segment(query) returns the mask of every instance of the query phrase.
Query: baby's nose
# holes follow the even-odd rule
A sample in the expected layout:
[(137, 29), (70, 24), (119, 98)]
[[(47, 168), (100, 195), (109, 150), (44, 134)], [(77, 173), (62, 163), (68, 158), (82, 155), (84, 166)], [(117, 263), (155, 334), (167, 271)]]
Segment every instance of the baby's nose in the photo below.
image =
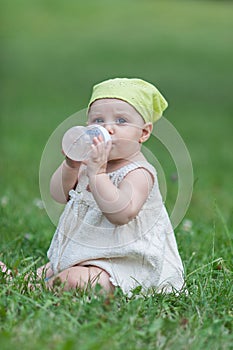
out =
[(109, 133), (110, 134), (112, 135), (114, 132), (114, 127), (113, 123), (105, 123), (105, 127), (106, 129)]

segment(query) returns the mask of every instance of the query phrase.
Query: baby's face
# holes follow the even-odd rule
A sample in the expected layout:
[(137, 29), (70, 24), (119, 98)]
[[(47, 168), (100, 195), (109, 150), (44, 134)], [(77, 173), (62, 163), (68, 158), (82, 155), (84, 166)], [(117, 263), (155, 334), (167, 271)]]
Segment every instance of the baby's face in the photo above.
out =
[(128, 159), (140, 150), (140, 145), (143, 129), (145, 122), (141, 116), (131, 105), (124, 101), (117, 99), (105, 98), (107, 99), (101, 99), (94, 101), (90, 108), (88, 115), (88, 125), (98, 124), (106, 128), (112, 139), (112, 149), (110, 153), (110, 159), (128, 158)]

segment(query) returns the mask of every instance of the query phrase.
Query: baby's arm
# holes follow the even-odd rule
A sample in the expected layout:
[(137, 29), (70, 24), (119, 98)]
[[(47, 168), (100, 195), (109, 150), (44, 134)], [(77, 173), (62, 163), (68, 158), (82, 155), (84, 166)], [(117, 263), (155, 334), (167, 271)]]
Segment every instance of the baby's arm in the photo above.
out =
[(68, 200), (69, 191), (74, 188), (77, 183), (78, 179), (78, 174), (81, 163), (82, 162), (75, 162), (68, 158), (66, 158), (51, 177), (50, 186), (50, 193), (54, 200), (62, 204), (67, 202)]
[(129, 173), (123, 180), (118, 188), (113, 184), (106, 173), (107, 160), (111, 150), (111, 142), (107, 143), (107, 147), (100, 139), (94, 139), (91, 156), (87, 162), (87, 171), (89, 179), (89, 183), (90, 189), (99, 207), (110, 222), (117, 225), (122, 225), (127, 223), (135, 217), (136, 217), (148, 197), (149, 194), (153, 185), (152, 175), (144, 168), (139, 168)]
[(108, 220), (114, 224), (119, 225), (127, 224), (131, 220), (138, 215), (140, 210), (147, 199), (153, 185), (153, 180), (151, 175), (145, 168), (139, 168), (130, 172), (123, 180), (118, 188), (111, 182), (107, 174), (103, 173), (97, 174), (89, 178), (91, 183), (89, 183), (91, 191), (98, 205)]

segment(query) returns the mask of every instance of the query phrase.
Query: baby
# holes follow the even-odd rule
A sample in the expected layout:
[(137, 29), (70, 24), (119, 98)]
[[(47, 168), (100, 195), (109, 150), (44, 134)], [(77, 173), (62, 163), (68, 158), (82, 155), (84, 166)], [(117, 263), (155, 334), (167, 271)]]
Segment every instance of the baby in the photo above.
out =
[(49, 262), (37, 271), (39, 279), (45, 277), (48, 288), (52, 289), (58, 279), (65, 290), (76, 288), (94, 287), (97, 283), (107, 292), (112, 292), (118, 285), (126, 295), (130, 295), (133, 289), (140, 286), (145, 293), (152, 288), (159, 292), (181, 291), (184, 285), (183, 268), (172, 227), (160, 193), (155, 169), (146, 159), (141, 151), (141, 144), (149, 139), (155, 121), (159, 119), (167, 106), (167, 102), (158, 90), (151, 84), (140, 79), (114, 78), (94, 86), (88, 109), (88, 125), (102, 125), (112, 137), (106, 144), (101, 137), (94, 137), (89, 157), (82, 162), (72, 160), (67, 157), (51, 177), (51, 195), (57, 201), (66, 205), (48, 251)]

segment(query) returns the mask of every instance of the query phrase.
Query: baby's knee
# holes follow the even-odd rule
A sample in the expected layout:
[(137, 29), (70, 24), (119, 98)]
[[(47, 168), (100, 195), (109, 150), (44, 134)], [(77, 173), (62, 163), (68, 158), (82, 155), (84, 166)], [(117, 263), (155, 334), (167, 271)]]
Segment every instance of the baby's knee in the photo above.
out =
[(88, 278), (88, 269), (82, 269), (82, 271), (79, 271), (79, 269), (74, 267), (75, 268), (70, 268), (59, 273), (55, 278), (53, 282), (53, 285), (62, 285), (65, 291), (66, 290), (74, 289), (79, 288), (83, 288), (85, 285), (85, 283)]
[(106, 292), (113, 292), (114, 288), (109, 279), (109, 274), (105, 271), (100, 268), (93, 266), (87, 266), (89, 267), (81, 266), (75, 266), (61, 272), (57, 275), (48, 280), (47, 284), (48, 288), (53, 288), (57, 286), (61, 286), (65, 290), (75, 289), (78, 288), (85, 289), (89, 287), (94, 288), (98, 283)]
[(99, 268), (98, 267), (90, 266), (89, 269), (89, 282), (93, 288), (95, 286), (98, 284), (107, 292), (113, 292), (114, 288), (114, 287), (110, 281), (110, 277), (108, 273), (106, 271)]

